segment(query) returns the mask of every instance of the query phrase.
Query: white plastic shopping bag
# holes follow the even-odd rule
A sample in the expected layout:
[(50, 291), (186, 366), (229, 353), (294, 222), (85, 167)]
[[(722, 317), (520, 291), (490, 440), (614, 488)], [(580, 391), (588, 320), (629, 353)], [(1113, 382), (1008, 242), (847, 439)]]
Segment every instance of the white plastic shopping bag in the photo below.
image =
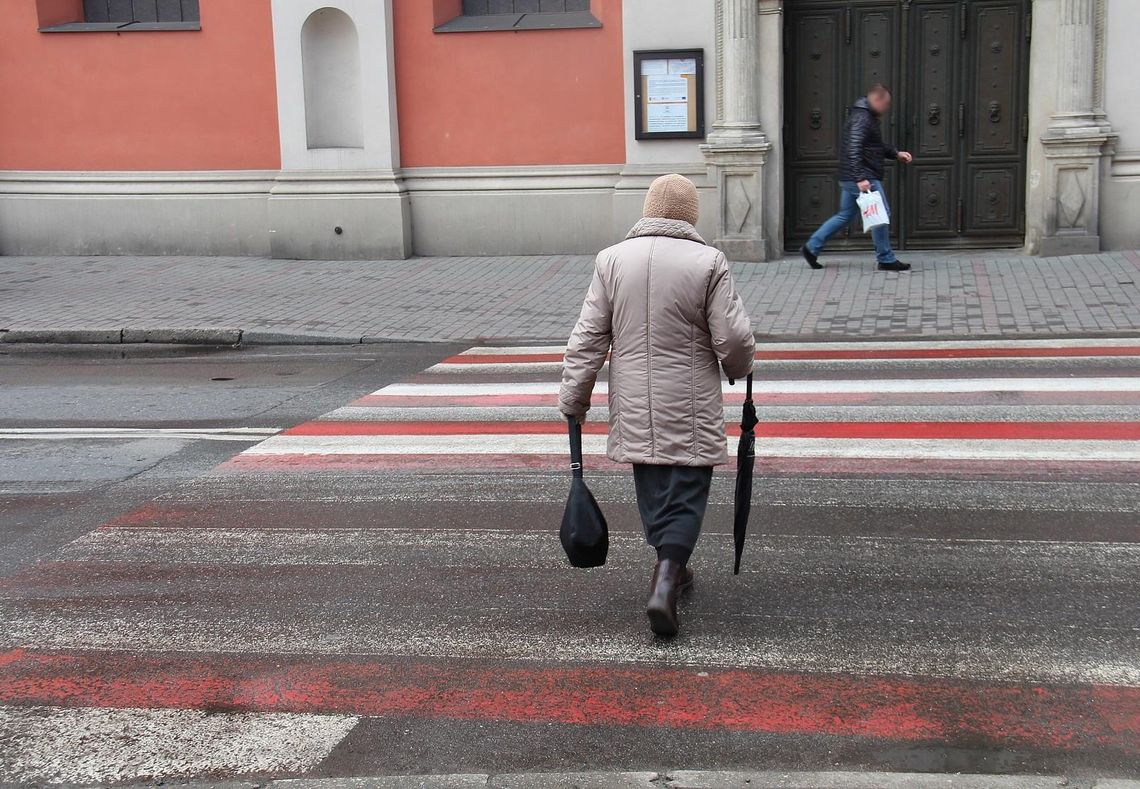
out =
[(863, 232), (868, 233), (877, 227), (889, 225), (890, 220), (885, 201), (880, 193), (876, 191), (861, 193), (857, 199), (857, 203), (860, 209), (863, 221)]

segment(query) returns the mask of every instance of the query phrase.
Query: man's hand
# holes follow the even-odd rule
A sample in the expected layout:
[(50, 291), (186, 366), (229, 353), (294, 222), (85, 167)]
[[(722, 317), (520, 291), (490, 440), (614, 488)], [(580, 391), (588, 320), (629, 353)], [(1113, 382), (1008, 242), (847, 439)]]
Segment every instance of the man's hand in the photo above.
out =
[(905, 164), (908, 164), (912, 162), (914, 158), (912, 154), (908, 152), (904, 151), (900, 151), (897, 156), (897, 160)]
[(871, 191), (871, 182), (868, 180), (863, 180), (858, 182), (857, 186), (860, 192), (867, 193)]

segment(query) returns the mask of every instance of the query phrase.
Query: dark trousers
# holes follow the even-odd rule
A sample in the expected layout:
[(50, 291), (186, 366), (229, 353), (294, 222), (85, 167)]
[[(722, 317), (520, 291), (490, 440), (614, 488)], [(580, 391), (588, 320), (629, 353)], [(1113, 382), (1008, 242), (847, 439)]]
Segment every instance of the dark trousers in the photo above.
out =
[(663, 549), (679, 550), (686, 559), (696, 545), (708, 501), (713, 469), (709, 467), (699, 467), (634, 464), (633, 471), (639, 510), (648, 543), (661, 553)]

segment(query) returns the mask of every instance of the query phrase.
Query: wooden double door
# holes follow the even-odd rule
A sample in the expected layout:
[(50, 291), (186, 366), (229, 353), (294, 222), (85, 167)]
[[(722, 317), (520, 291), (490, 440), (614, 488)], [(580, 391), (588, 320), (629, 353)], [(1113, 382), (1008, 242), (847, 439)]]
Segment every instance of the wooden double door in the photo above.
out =
[[(850, 106), (876, 81), (892, 87), (895, 97), (892, 113), (883, 120), (884, 139), (916, 156), (911, 166), (888, 165), (886, 187), (894, 214), (893, 231), (900, 247), (1017, 246), (1024, 242), (1030, 0), (788, 0), (785, 5), (785, 234), (789, 248), (797, 248), (838, 206), (836, 175), (841, 132)], [(865, 247), (868, 241), (854, 228), (832, 242), (837, 246)]]

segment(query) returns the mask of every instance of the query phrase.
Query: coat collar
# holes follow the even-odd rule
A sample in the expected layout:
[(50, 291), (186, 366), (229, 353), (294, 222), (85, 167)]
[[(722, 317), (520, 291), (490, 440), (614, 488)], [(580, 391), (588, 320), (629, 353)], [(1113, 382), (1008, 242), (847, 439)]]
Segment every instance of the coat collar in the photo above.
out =
[(705, 245), (706, 243), (691, 224), (685, 221), (660, 218), (646, 217), (637, 222), (628, 234), (627, 239), (650, 236), (661, 236), (688, 240)]

